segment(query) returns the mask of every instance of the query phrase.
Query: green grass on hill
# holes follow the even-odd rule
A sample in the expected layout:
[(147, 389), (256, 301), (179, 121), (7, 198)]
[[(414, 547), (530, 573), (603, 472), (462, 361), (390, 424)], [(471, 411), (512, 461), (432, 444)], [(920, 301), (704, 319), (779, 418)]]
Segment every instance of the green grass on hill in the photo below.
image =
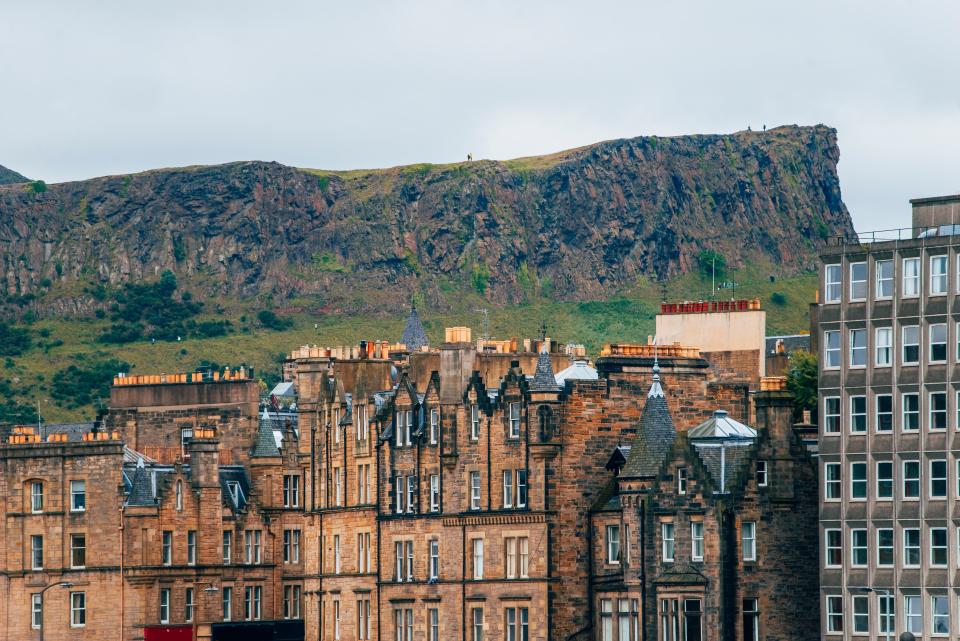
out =
[[(347, 345), (362, 339), (398, 340), (405, 321), (405, 310), (392, 317), (363, 317), (292, 315), (293, 327), (282, 332), (265, 329), (256, 320), (255, 307), (227, 309), (223, 315), (204, 314), (196, 320), (231, 320), (236, 331), (226, 336), (214, 338), (189, 338), (179, 342), (139, 342), (117, 345), (100, 343), (95, 339), (111, 324), (107, 319), (51, 319), (33, 322), (34, 346), (22, 355), (0, 359), (0, 406), (5, 402), (35, 407), (38, 400), (44, 420), (55, 422), (93, 418), (98, 401), (72, 409), (67, 401), (55, 399), (52, 387), (56, 375), (73, 365), (83, 368), (113, 358), (130, 364), (132, 373), (189, 372), (204, 360), (230, 366), (249, 365), (268, 383), (279, 376), (279, 360), (294, 348), (304, 344)], [(519, 306), (489, 307), (489, 328), (494, 337), (535, 337), (544, 322), (550, 335), (566, 342), (583, 343), (594, 358), (604, 343), (645, 341), (653, 333), (661, 295), (661, 287), (645, 280), (611, 300), (580, 302), (535, 299)], [(767, 313), (767, 334), (801, 333), (809, 328), (808, 304), (814, 300), (817, 276), (809, 273), (770, 282), (768, 267), (756, 266), (736, 272), (737, 298), (759, 297)], [(456, 309), (441, 313), (420, 309), (430, 341), (439, 345), (445, 326), (470, 325), (478, 337), (482, 331), (481, 299), (476, 293), (448, 299), (461, 301)], [(689, 274), (669, 282), (666, 295), (670, 301), (709, 299), (711, 282), (698, 274)], [(717, 298), (731, 298), (731, 290), (721, 290)]]

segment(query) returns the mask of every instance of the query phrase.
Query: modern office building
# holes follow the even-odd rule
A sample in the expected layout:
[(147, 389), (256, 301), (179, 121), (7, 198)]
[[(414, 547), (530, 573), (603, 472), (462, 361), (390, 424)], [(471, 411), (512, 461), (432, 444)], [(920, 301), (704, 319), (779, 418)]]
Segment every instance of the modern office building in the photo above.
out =
[(910, 631), (919, 638), (956, 637), (960, 628), (960, 530), (957, 525), (960, 491), (960, 261), (960, 196), (913, 200), (913, 227), (836, 240), (821, 255), (819, 302), (814, 311), (812, 339), (820, 355), (820, 504), (822, 637), (828, 639), (882, 638)]

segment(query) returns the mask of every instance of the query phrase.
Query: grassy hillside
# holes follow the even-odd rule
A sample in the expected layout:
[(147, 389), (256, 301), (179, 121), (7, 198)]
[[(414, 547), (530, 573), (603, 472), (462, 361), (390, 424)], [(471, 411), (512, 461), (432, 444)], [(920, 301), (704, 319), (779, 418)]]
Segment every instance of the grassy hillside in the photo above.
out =
[[(218, 338), (190, 338), (180, 341), (135, 342), (115, 345), (96, 341), (110, 325), (109, 319), (66, 319), (37, 321), (27, 327), (34, 344), (23, 354), (0, 359), (0, 405), (20, 410), (19, 420), (34, 419), (37, 399), (44, 419), (52, 422), (92, 418), (99, 398), (107, 402), (104, 372), (111, 372), (109, 358), (128, 363), (132, 372), (147, 373), (190, 371), (204, 361), (225, 365), (251, 364), (268, 385), (277, 380), (281, 356), (301, 344), (341, 345), (364, 339), (399, 339), (407, 309), (398, 309), (396, 315), (371, 317), (319, 316), (299, 312), (294, 306), (287, 313), (294, 326), (283, 331), (270, 330), (257, 323), (255, 310), (263, 307), (262, 303), (241, 303), (199, 316), (198, 320), (231, 321), (233, 332)], [(612, 300), (589, 302), (561, 302), (538, 298), (519, 306), (489, 307), (489, 326), (493, 336), (536, 336), (543, 321), (550, 335), (565, 341), (583, 343), (594, 357), (605, 342), (643, 341), (654, 332), (654, 320), (662, 293), (661, 286), (644, 280)], [(768, 313), (768, 334), (797, 333), (808, 328), (808, 304), (813, 300), (817, 275), (810, 273), (770, 282), (770, 270), (760, 265), (736, 273), (737, 297), (759, 297)], [(482, 330), (482, 297), (464, 292), (456, 309), (442, 311), (420, 310), (428, 336), (436, 344), (441, 342), (445, 325), (470, 325), (478, 337)], [(689, 274), (669, 282), (666, 288), (669, 300), (696, 300), (710, 297), (710, 280), (699, 274)], [(718, 298), (731, 298), (732, 291), (722, 289)]]

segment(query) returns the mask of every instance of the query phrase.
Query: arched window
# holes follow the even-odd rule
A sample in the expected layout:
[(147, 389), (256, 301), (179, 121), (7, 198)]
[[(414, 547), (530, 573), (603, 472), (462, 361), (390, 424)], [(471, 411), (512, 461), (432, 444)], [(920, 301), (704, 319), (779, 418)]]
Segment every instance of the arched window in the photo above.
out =
[(176, 483), (175, 502), (177, 511), (182, 511), (183, 507), (183, 500), (182, 481), (178, 479)]

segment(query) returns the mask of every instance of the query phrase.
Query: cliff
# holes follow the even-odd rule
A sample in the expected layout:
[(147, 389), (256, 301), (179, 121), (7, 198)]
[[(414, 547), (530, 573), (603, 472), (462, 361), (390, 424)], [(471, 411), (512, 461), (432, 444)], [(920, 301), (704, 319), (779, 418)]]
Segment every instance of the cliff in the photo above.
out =
[(29, 182), (29, 179), (19, 173), (0, 165), (0, 185), (12, 184)]
[(307, 297), (328, 311), (397, 310), (416, 292), (429, 304), (447, 308), (465, 288), (473, 289), (495, 303), (517, 303), (534, 294), (578, 300), (602, 298), (647, 276), (672, 276), (695, 269), (701, 250), (715, 249), (733, 266), (765, 260), (785, 275), (810, 268), (827, 235), (852, 232), (852, 223), (841, 198), (836, 168), (839, 155), (835, 129), (789, 126), (763, 132), (613, 140), (542, 157), (338, 172), (300, 169), (262, 161), (163, 170), (50, 185), (40, 194), (18, 185), (0, 186), (0, 284), (9, 297), (50, 289), (61, 298), (38, 311), (85, 312), (96, 304), (80, 285), (154, 278), (170, 268), (199, 295), (241, 297), (272, 296), (275, 302)]

